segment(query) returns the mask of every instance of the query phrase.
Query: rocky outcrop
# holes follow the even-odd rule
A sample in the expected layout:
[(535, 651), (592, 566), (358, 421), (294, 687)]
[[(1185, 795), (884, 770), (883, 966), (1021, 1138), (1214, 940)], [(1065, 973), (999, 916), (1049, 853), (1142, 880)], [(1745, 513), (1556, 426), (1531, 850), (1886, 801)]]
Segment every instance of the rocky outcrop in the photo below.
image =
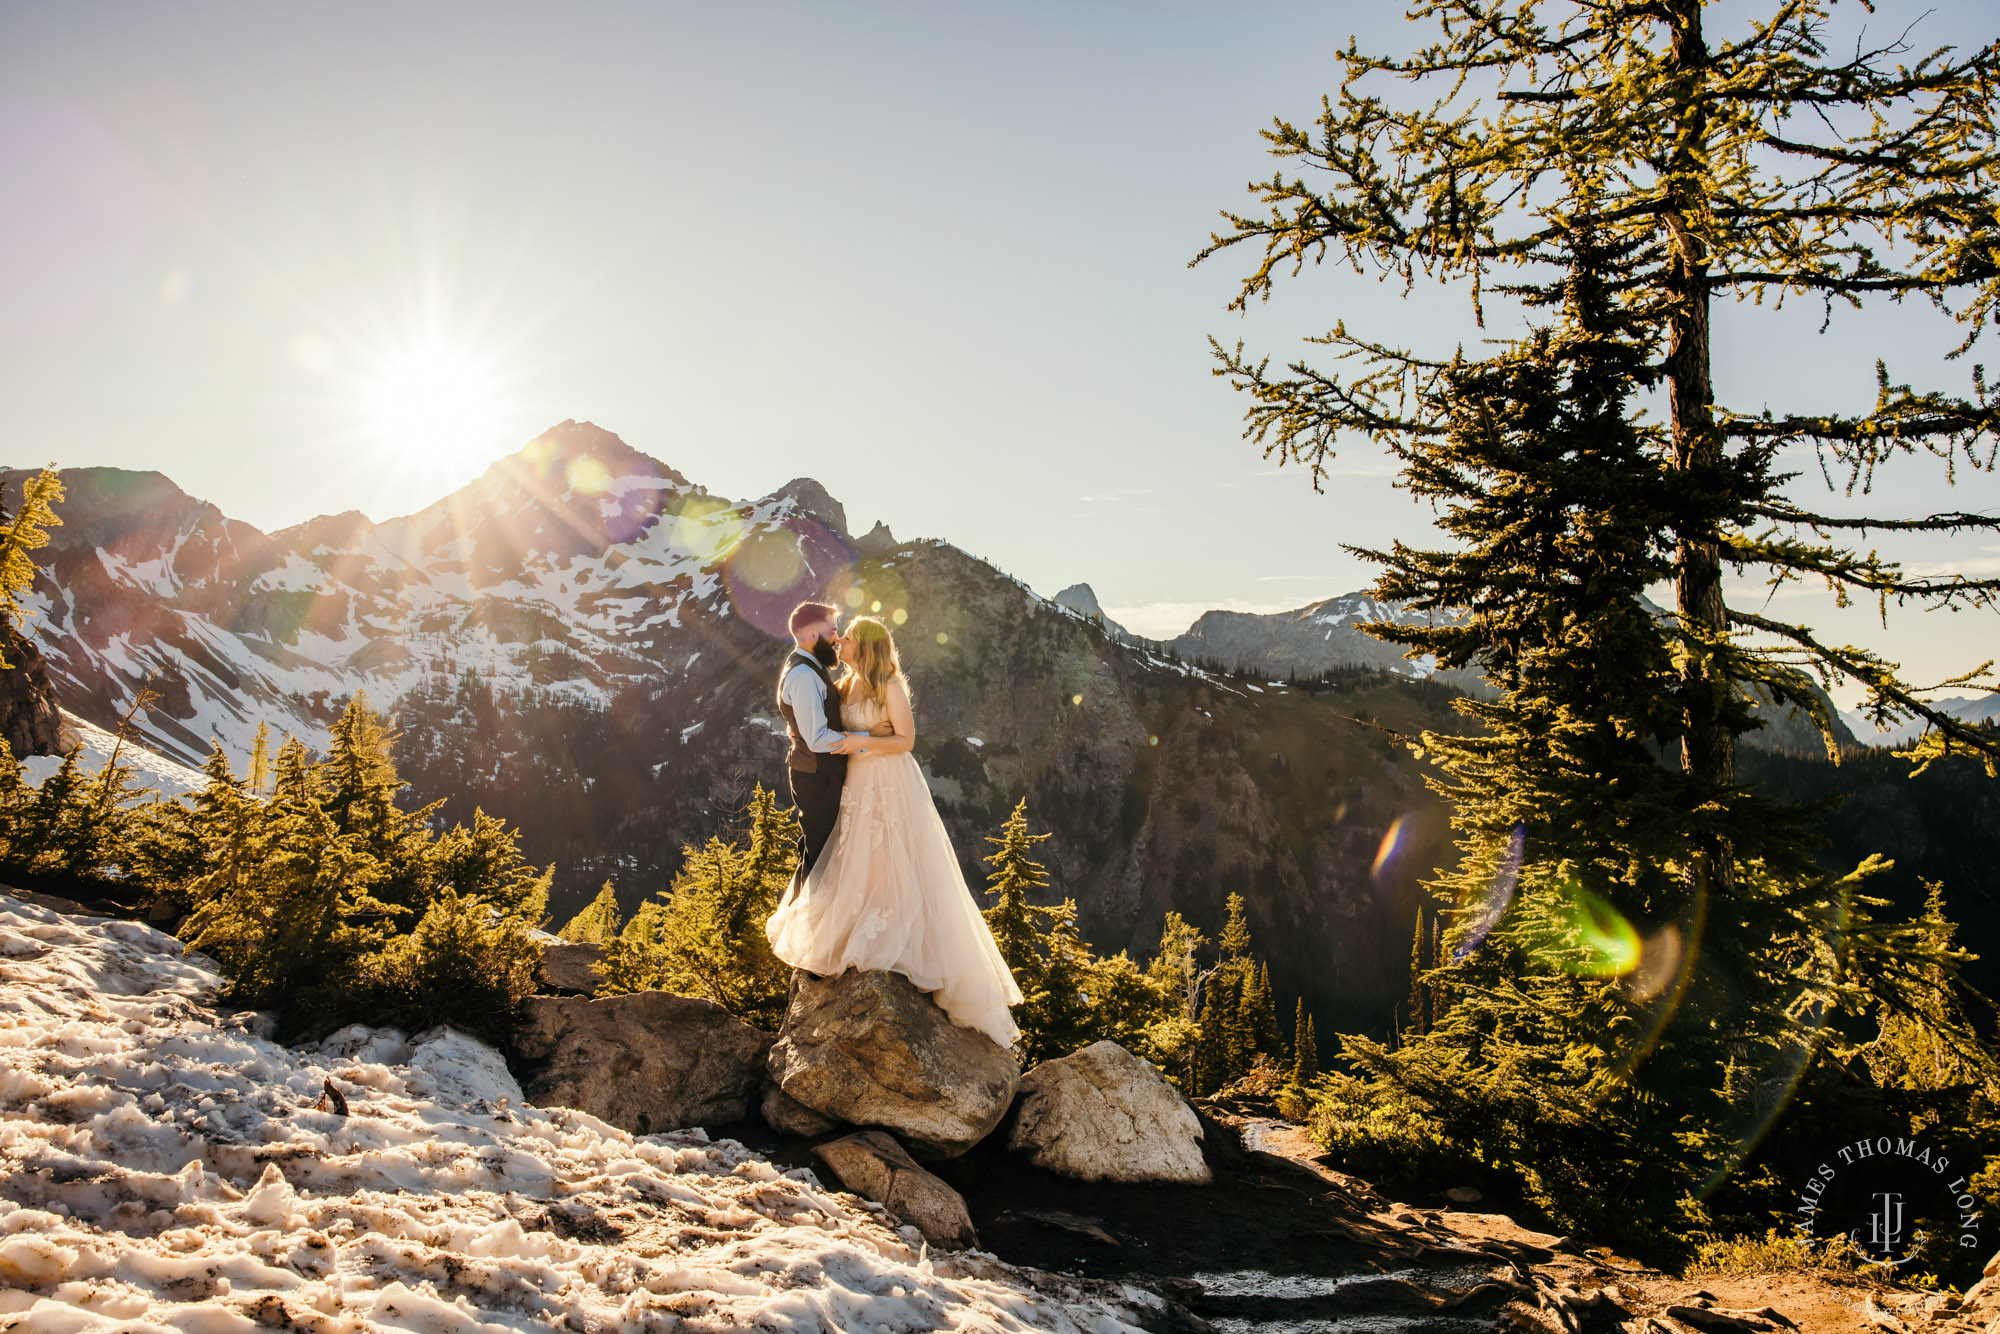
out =
[(932, 1245), (953, 1248), (975, 1248), (979, 1243), (964, 1200), (954, 1189), (919, 1165), (893, 1137), (877, 1129), (852, 1134), (815, 1147), (813, 1151), (846, 1189), (884, 1206), (899, 1219), (917, 1228)]
[(1193, 1109), (1156, 1068), (1111, 1041), (1099, 1041), (1071, 1055), (1039, 1064), (1022, 1079), (1020, 1107), (1007, 1144), (1044, 1170), (1086, 1181), (1210, 1183), (1212, 1175), (1203, 1155), (1203, 1129)]
[(548, 994), (563, 995), (595, 996), (603, 980), (595, 969), (603, 956), (602, 946), (596, 944), (563, 942), (544, 945), (540, 968), (541, 990)]
[(712, 1001), (655, 991), (593, 999), (539, 996), (528, 999), (514, 1054), (526, 1100), (537, 1106), (565, 1106), (585, 1111), (636, 1135), (745, 1120), (761, 1085), (770, 1036), (737, 1019)]
[(0, 734), (15, 757), (58, 754), (61, 748), (62, 721), (57, 697), (41, 652), (8, 622), (0, 619), (0, 657), (8, 666), (0, 672)]
[(978, 1031), (957, 1027), (904, 977), (888, 972), (850, 970), (828, 979), (796, 971), (785, 1019), (767, 1060), (770, 1076), (788, 1097), (823, 1115), (851, 1125), (885, 1128), (899, 1135), (921, 1158), (957, 1157), (992, 1131), (1005, 1114), (1021, 1081), (1015, 1058)]
[(1051, 600), (1103, 625), (1113, 638), (1122, 642), (1130, 642), (1134, 637), (1122, 626), (1107, 616), (1089, 583), (1078, 583), (1059, 591)]

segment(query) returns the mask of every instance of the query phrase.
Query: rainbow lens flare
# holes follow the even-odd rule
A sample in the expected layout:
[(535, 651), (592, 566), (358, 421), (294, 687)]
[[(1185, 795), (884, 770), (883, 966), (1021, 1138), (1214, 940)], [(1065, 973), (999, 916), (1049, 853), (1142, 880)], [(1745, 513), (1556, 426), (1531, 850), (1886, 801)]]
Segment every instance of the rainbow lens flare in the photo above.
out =
[(1525, 852), (1525, 827), (1518, 822), (1511, 832), (1493, 876), (1478, 899), (1460, 905), (1459, 919), (1464, 925), (1452, 955), (1453, 963), (1463, 960), (1486, 938), (1502, 918), (1513, 899)]
[(1406, 815), (1396, 818), (1385, 833), (1380, 843), (1371, 868), (1371, 878), (1378, 881), (1388, 872), (1395, 868), (1414, 842), (1414, 821)]

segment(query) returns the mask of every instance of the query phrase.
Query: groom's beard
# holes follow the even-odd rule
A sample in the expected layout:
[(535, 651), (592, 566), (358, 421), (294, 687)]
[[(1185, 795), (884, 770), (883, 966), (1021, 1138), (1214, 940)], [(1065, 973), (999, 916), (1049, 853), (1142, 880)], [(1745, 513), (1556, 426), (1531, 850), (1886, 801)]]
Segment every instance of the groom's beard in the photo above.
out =
[(832, 641), (823, 639), (815, 643), (811, 653), (821, 665), (830, 670), (838, 665), (838, 653), (836, 645)]

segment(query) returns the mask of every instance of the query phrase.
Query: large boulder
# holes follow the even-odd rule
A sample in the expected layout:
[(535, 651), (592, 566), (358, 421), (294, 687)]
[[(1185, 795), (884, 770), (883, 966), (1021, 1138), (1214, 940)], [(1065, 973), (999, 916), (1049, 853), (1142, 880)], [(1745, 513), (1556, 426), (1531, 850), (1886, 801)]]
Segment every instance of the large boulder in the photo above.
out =
[(576, 1107), (635, 1135), (744, 1121), (761, 1087), (765, 1057), (772, 1039), (710, 1001), (655, 990), (601, 998), (535, 996), (525, 1001), (525, 1019), (514, 1045), (524, 1093), (531, 1105)]
[(827, 979), (795, 971), (786, 1016), (768, 1058), (769, 1075), (786, 1096), (823, 1115), (851, 1125), (880, 1127), (896, 1133), (918, 1157), (947, 1158), (961, 1154), (989, 1134), (1006, 1114), (1021, 1078), (1015, 1058), (980, 1032), (956, 1026), (903, 976), (887, 972), (850, 970)]
[(1111, 1041), (1099, 1041), (1068, 1056), (1034, 1066), (1022, 1080), (1020, 1105), (1007, 1145), (1047, 1171), (1087, 1181), (1210, 1183), (1213, 1177), (1203, 1154), (1203, 1130), (1194, 1110), (1157, 1069)]
[(978, 1246), (978, 1239), (963, 1198), (946, 1183), (920, 1166), (892, 1136), (875, 1129), (852, 1134), (815, 1147), (813, 1151), (848, 1190), (884, 1206), (895, 1216), (917, 1228), (932, 1245), (961, 1249)]

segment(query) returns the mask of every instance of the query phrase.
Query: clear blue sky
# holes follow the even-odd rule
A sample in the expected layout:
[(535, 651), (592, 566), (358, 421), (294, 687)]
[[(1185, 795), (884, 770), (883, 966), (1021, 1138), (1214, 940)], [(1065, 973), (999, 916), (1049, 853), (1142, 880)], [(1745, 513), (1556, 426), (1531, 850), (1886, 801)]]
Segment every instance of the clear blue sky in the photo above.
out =
[[(1241, 264), (1185, 268), (1216, 219), (1267, 166), (1256, 131), (1275, 113), (1308, 118), (1349, 33), (1388, 50), (1415, 40), (1396, 8), (1370, 4), (993, 3), (827, 4), (111, 4), (0, 5), (0, 400), (7, 404), (7, 462), (156, 468), (231, 514), (269, 529), (348, 507), (382, 518), (423, 506), (558, 419), (592, 419), (721, 493), (749, 498), (810, 474), (843, 499), (858, 529), (880, 517), (902, 536), (944, 536), (1049, 592), (1080, 579), (1140, 629), (1170, 634), (1207, 605), (1273, 609), (1360, 587), (1370, 575), (1337, 545), (1422, 537), (1427, 514), (1393, 489), (1379, 456), (1357, 445), (1325, 497), (1238, 439), (1240, 399), (1208, 374), (1207, 333), (1292, 356), (1298, 336), (1334, 321), (1441, 348), (1474, 336), (1460, 305), (1324, 273), (1243, 320), (1222, 311)], [(1912, 313), (1844, 317), (1821, 339), (1815, 315), (1721, 310), (1725, 395), (1778, 408), (1868, 403), (1876, 347), (1887, 340), (1917, 384), (1959, 385), (1939, 359), (1950, 331)], [(1835, 633), (1902, 653), (1921, 676), (2000, 650), (2000, 618), (1908, 614), (1882, 628), (1842, 615)], [(1891, 509), (2000, 508), (2000, 484), (1982, 475), (1952, 495), (1920, 464), (1876, 498)], [(1928, 42), (1980, 42), (1997, 26), (1985, 5), (1945, 3), (1919, 29)], [(1898, 548), (1916, 563), (2000, 569), (2000, 549), (1940, 538)], [(1923, 9), (1885, 2), (1872, 24), (1899, 25)]]

